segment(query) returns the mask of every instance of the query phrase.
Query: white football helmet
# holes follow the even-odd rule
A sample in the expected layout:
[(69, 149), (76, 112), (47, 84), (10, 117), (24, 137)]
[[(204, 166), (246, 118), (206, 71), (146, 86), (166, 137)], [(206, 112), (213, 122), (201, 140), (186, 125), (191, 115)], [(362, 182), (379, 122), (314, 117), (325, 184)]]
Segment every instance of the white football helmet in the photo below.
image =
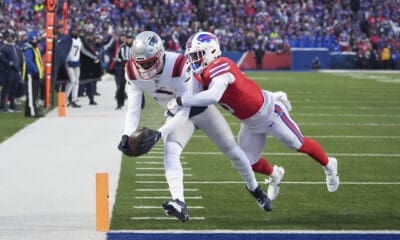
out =
[(217, 38), (214, 34), (207, 32), (198, 32), (191, 36), (187, 42), (186, 47), (185, 55), (187, 56), (189, 62), (194, 73), (201, 74), (205, 68), (207, 66), (221, 55), (221, 52), (219, 42)]
[(150, 79), (157, 75), (162, 69), (164, 65), (164, 47), (163, 43), (161, 39), (155, 32), (149, 31), (144, 31), (136, 36), (132, 46), (132, 57), (135, 65), (140, 76), (144, 79)]

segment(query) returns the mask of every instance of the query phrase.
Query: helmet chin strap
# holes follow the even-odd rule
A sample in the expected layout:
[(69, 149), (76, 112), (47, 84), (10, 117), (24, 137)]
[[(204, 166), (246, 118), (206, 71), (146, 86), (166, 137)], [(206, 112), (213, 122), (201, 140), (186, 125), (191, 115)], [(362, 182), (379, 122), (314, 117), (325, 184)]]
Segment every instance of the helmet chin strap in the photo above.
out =
[(165, 56), (166, 58), (165, 54), (165, 52), (162, 57), (163, 60), (161, 64), (160, 65), (160, 69), (157, 73), (156, 75), (158, 75), (162, 74), (162, 73), (164, 69), (165, 61)]

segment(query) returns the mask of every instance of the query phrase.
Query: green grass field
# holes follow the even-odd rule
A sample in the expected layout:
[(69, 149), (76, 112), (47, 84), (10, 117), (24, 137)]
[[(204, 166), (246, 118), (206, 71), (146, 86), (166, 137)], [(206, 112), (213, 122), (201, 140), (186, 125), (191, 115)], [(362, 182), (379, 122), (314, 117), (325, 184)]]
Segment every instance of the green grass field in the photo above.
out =
[[(320, 166), (310, 158), (287, 149), (273, 138), (269, 138), (264, 154), (272, 163), (284, 166), (286, 173), (279, 198), (274, 203), (274, 210), (269, 213), (262, 211), (245, 189), (243, 181), (233, 168), (230, 163), (204, 135), (201, 131), (197, 132), (186, 147), (182, 159), (185, 175), (185, 194), (191, 220), (183, 224), (174, 218), (167, 218), (160, 207), (164, 199), (169, 199), (162, 163), (162, 143), (158, 143), (151, 153), (139, 158), (123, 158), (118, 190), (111, 223), (112, 230), (127, 229), (169, 229), (202, 230), (228, 229), (243, 230), (277, 230), (281, 229), (296, 230), (400, 230), (400, 76), (395, 74), (369, 73), (310, 73), (288, 72), (249, 72), (248, 74), (264, 88), (273, 91), (284, 90), (288, 95), (293, 107), (291, 116), (299, 124), (304, 135), (317, 139), (329, 154), (337, 157), (339, 162), (339, 172), (342, 183), (337, 193), (328, 193), (325, 184), (325, 176)], [(0, 113), (0, 143), (36, 119), (26, 118), (20, 113)], [(152, 99), (148, 98), (146, 107), (142, 115), (141, 125), (157, 128), (162, 125), (164, 119), (162, 110)], [(239, 122), (222, 109), (235, 134), (239, 128)], [(257, 174), (257, 179), (262, 183), (265, 177)], [(261, 184), (266, 191), (267, 185)]]
[(22, 112), (10, 113), (8, 112), (4, 113), (0, 113), (0, 143), (2, 142), (14, 134), (22, 128), (30, 124), (36, 120), (35, 118), (29, 118), (25, 117), (23, 112), (21, 111)]
[[(263, 88), (273, 91), (283, 90), (287, 93), (293, 107), (291, 116), (299, 125), (304, 135), (317, 139), (328, 153), (338, 158), (340, 179), (342, 183), (338, 191), (334, 193), (327, 192), (323, 170), (317, 163), (307, 156), (291, 151), (270, 137), (263, 153), (272, 163), (284, 166), (286, 172), (279, 197), (274, 203), (274, 210), (269, 213), (262, 211), (251, 196), (247, 192), (239, 175), (235, 172), (230, 163), (199, 130), (185, 148), (182, 160), (185, 174), (185, 195), (191, 219), (184, 224), (173, 218), (166, 218), (161, 206), (164, 198), (169, 199), (162, 163), (162, 143), (158, 143), (150, 153), (140, 158), (123, 158), (115, 206), (113, 210), (111, 226), (112, 230), (129, 229), (173, 229), (196, 230), (231, 229), (242, 230), (340, 230), (400, 230), (400, 76), (393, 74), (371, 73), (355, 73), (249, 72), (248, 75), (258, 82)], [(161, 108), (150, 98), (142, 115), (141, 125), (158, 128), (164, 121)], [(239, 128), (239, 122), (222, 110), (236, 135)], [(262, 183), (265, 177), (257, 174), (257, 179)], [(267, 185), (261, 184), (266, 191)]]

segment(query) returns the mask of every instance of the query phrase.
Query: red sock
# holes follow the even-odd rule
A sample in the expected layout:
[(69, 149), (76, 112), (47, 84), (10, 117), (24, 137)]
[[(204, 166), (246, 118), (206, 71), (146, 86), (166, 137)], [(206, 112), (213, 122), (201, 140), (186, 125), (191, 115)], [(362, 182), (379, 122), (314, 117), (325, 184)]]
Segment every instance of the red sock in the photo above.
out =
[(260, 157), (259, 161), (252, 165), (252, 167), (253, 171), (259, 173), (267, 175), (271, 175), (273, 171), (273, 166), (269, 163), (267, 159), (263, 157)]
[(304, 137), (303, 140), (303, 144), (300, 149), (297, 150), (297, 151), (308, 154), (311, 157), (320, 163), (321, 165), (326, 166), (328, 163), (328, 157), (323, 149), (318, 142), (310, 138)]

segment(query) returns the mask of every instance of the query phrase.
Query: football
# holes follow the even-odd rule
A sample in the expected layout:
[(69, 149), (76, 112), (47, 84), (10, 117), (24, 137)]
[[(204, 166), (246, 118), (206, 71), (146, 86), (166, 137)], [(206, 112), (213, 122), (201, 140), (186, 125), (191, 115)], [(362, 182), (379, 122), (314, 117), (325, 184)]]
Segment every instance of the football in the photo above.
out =
[(143, 154), (144, 153), (140, 146), (144, 137), (149, 135), (149, 129), (147, 128), (140, 128), (135, 131), (129, 136), (128, 143), (129, 147), (132, 152), (133, 156), (138, 156)]

